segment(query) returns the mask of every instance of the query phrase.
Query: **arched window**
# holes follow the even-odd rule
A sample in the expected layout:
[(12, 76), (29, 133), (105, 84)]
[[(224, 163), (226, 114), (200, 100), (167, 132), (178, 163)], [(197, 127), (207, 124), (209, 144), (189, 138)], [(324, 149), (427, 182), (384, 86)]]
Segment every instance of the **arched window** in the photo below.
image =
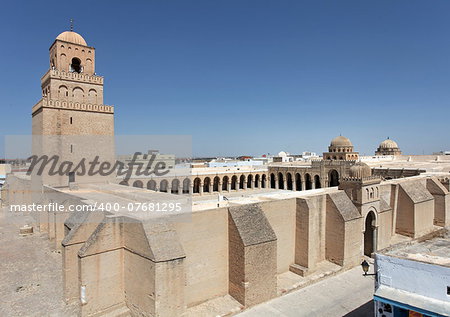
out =
[(143, 188), (143, 184), (142, 181), (138, 180), (133, 183), (133, 187), (142, 188)]
[(68, 96), (68, 88), (66, 86), (62, 85), (58, 88), (58, 97), (59, 99), (63, 99), (66, 100)]
[(88, 103), (95, 104), (99, 103), (97, 101), (97, 93), (95, 89), (90, 89), (88, 93)]
[(73, 58), (71, 62), (70, 69), (71, 72), (80, 73), (82, 72), (82, 68), (80, 59), (76, 58)]

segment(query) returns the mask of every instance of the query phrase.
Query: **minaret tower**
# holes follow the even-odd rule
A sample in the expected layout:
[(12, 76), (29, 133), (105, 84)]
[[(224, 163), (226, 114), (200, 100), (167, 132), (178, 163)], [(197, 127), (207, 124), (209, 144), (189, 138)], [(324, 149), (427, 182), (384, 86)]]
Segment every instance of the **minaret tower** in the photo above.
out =
[[(99, 156), (101, 161), (114, 162), (114, 106), (103, 105), (103, 77), (97, 76), (95, 70), (95, 48), (88, 45), (82, 36), (72, 30), (72, 25), (71, 30), (63, 32), (57, 36), (50, 48), (49, 69), (41, 79), (42, 98), (32, 109), (33, 155), (58, 155), (60, 164), (63, 161), (70, 161), (76, 164), (83, 158), (87, 161), (92, 161), (95, 156)], [(64, 176), (43, 174), (41, 183), (56, 186), (68, 186), (69, 182), (74, 183), (105, 181), (105, 177), (94, 177), (71, 172)]]

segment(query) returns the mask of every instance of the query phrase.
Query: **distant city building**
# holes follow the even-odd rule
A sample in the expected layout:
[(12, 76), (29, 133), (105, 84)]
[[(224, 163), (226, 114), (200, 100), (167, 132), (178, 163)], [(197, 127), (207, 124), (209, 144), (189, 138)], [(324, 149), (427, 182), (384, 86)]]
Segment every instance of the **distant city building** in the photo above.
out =
[(242, 160), (226, 159), (219, 159), (213, 160), (207, 163), (208, 167), (231, 167), (250, 166), (260, 166), (264, 165), (264, 161), (262, 160), (254, 160), (251, 158), (247, 158)]
[(380, 143), (379, 147), (375, 153), (375, 155), (379, 156), (394, 155), (401, 155), (402, 153), (396, 142), (388, 138), (387, 139)]
[(450, 151), (441, 151), (439, 152), (434, 152), (433, 155), (450, 155)]
[(278, 153), (278, 155), (273, 157), (273, 162), (290, 162), (294, 161), (294, 159), (288, 152), (282, 151)]
[(392, 247), (375, 254), (375, 265), (377, 272), (377, 283), (374, 297), (375, 303), (375, 316), (379, 317), (439, 316), (450, 316), (450, 237), (448, 230), (444, 235), (421, 242), (411, 243)]
[(118, 155), (117, 158), (118, 161), (123, 162), (127, 164), (130, 164), (134, 156), (134, 162), (138, 164), (141, 163), (145, 166), (147, 165), (152, 155), (156, 156), (152, 165), (153, 166), (159, 162), (165, 163), (165, 168), (170, 169), (175, 167), (175, 155), (171, 154), (160, 154), (158, 150), (148, 150), (146, 154), (134, 155), (136, 154), (122, 155)]

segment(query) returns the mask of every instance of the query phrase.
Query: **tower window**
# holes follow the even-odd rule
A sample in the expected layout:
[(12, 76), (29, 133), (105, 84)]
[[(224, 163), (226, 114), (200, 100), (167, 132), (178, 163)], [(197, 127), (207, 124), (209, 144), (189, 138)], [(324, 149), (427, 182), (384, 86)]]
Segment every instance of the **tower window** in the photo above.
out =
[(71, 68), (71, 72), (81, 73), (82, 71), (81, 63), (80, 59), (76, 58), (74, 58), (72, 59)]
[(73, 153), (73, 145), (70, 145), (70, 152)]
[(73, 119), (74, 118), (70, 117), (70, 124), (73, 124)]

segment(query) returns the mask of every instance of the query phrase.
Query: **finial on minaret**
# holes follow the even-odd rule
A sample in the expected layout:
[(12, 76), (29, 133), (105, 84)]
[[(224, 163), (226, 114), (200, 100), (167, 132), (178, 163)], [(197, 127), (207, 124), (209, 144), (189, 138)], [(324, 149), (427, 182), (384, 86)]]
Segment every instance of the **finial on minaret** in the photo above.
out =
[(73, 20), (71, 17), (70, 22), (70, 31), (73, 32)]

